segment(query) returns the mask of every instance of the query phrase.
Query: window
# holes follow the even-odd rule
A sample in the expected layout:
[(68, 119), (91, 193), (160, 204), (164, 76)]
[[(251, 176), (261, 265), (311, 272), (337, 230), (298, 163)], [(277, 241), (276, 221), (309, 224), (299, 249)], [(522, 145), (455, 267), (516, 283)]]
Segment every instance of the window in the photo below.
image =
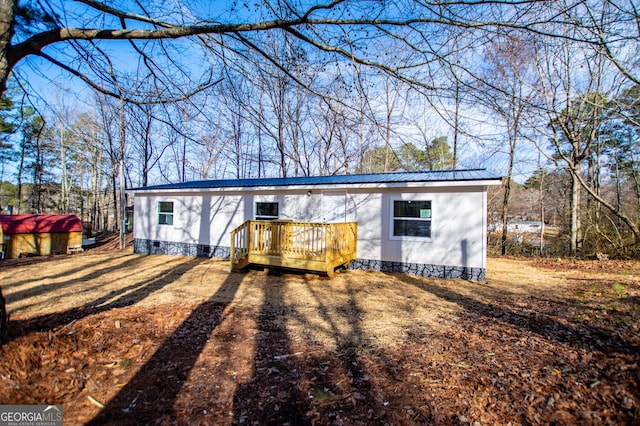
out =
[(401, 238), (406, 237), (412, 237), (431, 238), (431, 201), (415, 200), (393, 200), (393, 211), (392, 238), (395, 237)]
[(273, 220), (279, 218), (279, 206), (277, 202), (255, 202), (255, 220)]
[(173, 202), (158, 202), (158, 213), (159, 211), (158, 220), (159, 225), (173, 225)]

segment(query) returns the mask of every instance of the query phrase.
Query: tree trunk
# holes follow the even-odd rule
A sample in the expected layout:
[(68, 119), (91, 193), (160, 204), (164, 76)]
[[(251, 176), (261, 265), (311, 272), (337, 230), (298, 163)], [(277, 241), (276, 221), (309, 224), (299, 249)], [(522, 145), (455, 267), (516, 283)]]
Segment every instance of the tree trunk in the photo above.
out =
[(96, 148), (94, 148), (94, 152), (92, 168), (93, 179), (92, 180), (92, 201), (90, 221), (91, 221), (91, 232), (97, 231), (99, 226), (98, 204), (98, 200), (100, 196), (99, 175), (99, 163), (100, 159), (99, 150)]
[[(7, 0), (0, 0), (0, 97), (5, 93), (7, 81), (10, 73), (10, 67), (7, 55), (7, 51), (11, 41), (12, 33), (12, 27), (15, 5), (13, 1)], [(6, 302), (0, 286), (0, 346), (8, 340), (8, 316), (6, 310)], [(18, 196), (22, 195), (19, 192)]]
[(510, 148), (508, 169), (505, 184), (502, 211), (502, 222), (503, 227), (502, 231), (501, 252), (503, 256), (507, 254), (507, 233), (508, 211), (512, 176), (515, 159), (515, 153), (517, 142), (519, 123), (519, 118), (517, 114), (514, 114), (514, 121), (511, 130), (513, 133), (510, 138), (509, 142)]
[(114, 220), (115, 222), (114, 227), (114, 231), (119, 231), (119, 203), (118, 199), (117, 178), (118, 178), (115, 170), (112, 175), (112, 194), (114, 206)]
[(257, 129), (258, 149), (258, 160), (257, 177), (261, 179), (263, 172), (263, 168), (262, 147), (262, 134), (260, 126), (259, 125)]
[(43, 172), (44, 168), (43, 161), (43, 152), (40, 135), (38, 135), (36, 141), (36, 155), (34, 163), (33, 183), (32, 192), (32, 199), (33, 213), (40, 214), (42, 213), (42, 194)]
[(60, 146), (60, 156), (61, 178), (61, 208), (63, 213), (67, 214), (69, 211), (69, 186), (66, 159), (65, 134), (63, 127), (62, 120), (61, 119), (59, 128)]
[[(390, 171), (390, 160), (391, 148), (390, 144), (391, 130), (391, 118), (393, 109), (393, 105), (387, 105), (388, 110), (387, 111), (385, 127), (385, 152), (384, 165), (383, 172), (387, 172)], [(387, 97), (387, 103), (388, 101), (388, 95)]]
[(26, 151), (25, 143), (24, 139), (21, 144), (20, 159), (18, 168), (17, 179), (17, 212), (18, 214), (22, 213), (22, 209), (23, 185), (23, 180), (24, 166)]
[[(545, 174), (541, 172), (539, 182), (539, 197), (540, 219), (541, 224), (540, 235), (540, 243), (539, 247), (540, 251), (540, 256), (543, 256), (545, 247), (545, 243), (544, 239), (545, 235), (545, 222), (546, 218), (545, 216), (544, 193), (544, 180)], [(538, 153), (538, 166), (540, 169), (540, 153)]]
[(621, 181), (619, 165), (619, 159), (616, 151), (615, 161), (616, 191), (616, 201), (617, 205), (616, 206), (618, 214), (617, 223), (618, 229), (620, 229), (622, 225), (622, 221), (620, 216), (622, 209), (622, 194)]
[(7, 82), (9, 78), (11, 70), (11, 65), (8, 53), (10, 49), (13, 32), (13, 28), (16, 2), (13, 0), (0, 0), (0, 97), (3, 95), (7, 87)]
[[(11, 71), (11, 65), (9, 61), (8, 53), (13, 33), (13, 26), (16, 3), (12, 0), (0, 0), (0, 97), (3, 96), (7, 86), (7, 81)], [(6, 303), (0, 286), (0, 345), (7, 341), (8, 337), (8, 318), (6, 310)]]
[(501, 247), (501, 255), (505, 256), (507, 253), (507, 238), (508, 230), (507, 232), (508, 216), (508, 207), (510, 191), (511, 173), (511, 167), (505, 178), (504, 191), (504, 196), (502, 206), (502, 224)]
[(570, 242), (570, 253), (572, 256), (576, 256), (580, 238), (580, 217), (579, 213), (580, 207), (580, 184), (576, 175), (580, 171), (575, 171), (570, 175), (572, 176), (571, 185), (571, 205), (570, 203), (571, 217)]
[[(455, 97), (454, 133), (453, 144), (453, 151), (452, 166), (452, 170), (455, 170), (457, 166), (458, 139), (459, 127), (459, 81), (456, 76)], [(506, 235), (506, 229), (503, 229), (503, 239)], [(503, 250), (504, 252), (504, 245)]]

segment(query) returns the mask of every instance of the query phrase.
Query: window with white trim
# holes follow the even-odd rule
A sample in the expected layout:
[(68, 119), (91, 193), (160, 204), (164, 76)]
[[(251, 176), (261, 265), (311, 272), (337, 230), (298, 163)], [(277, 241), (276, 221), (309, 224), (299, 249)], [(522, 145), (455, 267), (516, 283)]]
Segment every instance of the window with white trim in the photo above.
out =
[(279, 202), (255, 202), (255, 220), (274, 220), (279, 218)]
[(173, 226), (173, 221), (174, 203), (166, 201), (159, 201), (158, 204), (158, 223), (161, 225), (166, 225)]
[(431, 230), (432, 212), (430, 200), (393, 200), (392, 215), (392, 228), (391, 237), (400, 239), (406, 237), (431, 239)]

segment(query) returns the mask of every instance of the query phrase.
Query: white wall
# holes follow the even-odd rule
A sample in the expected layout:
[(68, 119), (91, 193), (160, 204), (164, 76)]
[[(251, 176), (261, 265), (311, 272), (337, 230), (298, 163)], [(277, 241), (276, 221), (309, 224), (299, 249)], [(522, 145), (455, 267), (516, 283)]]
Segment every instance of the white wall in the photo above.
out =
[[(404, 193), (402, 189), (350, 189), (346, 191), (346, 220), (358, 222), (358, 258), (428, 264), (485, 268), (486, 214), (486, 193), (483, 187), (458, 187), (454, 188), (407, 188)], [(304, 221), (322, 221), (327, 212), (323, 212), (323, 200), (322, 191), (314, 189), (309, 197), (306, 189), (299, 191), (282, 191), (274, 190), (261, 192), (248, 190), (241, 192), (173, 193), (165, 195), (137, 193), (135, 197), (135, 209), (134, 234), (135, 238), (220, 246), (229, 246), (230, 231), (245, 221), (254, 218), (254, 203), (260, 201), (280, 203), (280, 218)], [(432, 200), (432, 238), (428, 240), (416, 238), (399, 240), (390, 238), (392, 199)], [(157, 205), (159, 201), (174, 201), (174, 226), (157, 225)], [(335, 198), (329, 204), (335, 210)]]
[[(352, 191), (349, 195), (347, 220), (359, 222), (358, 249), (358, 257), (366, 259), (379, 259), (409, 263), (418, 263), (485, 268), (486, 212), (486, 197), (482, 188), (457, 188), (452, 190), (438, 189), (421, 190), (411, 189), (411, 192), (401, 192), (397, 190), (385, 190), (374, 194)], [(430, 200), (432, 204), (432, 239), (411, 238), (395, 239), (391, 237), (392, 221), (392, 203), (394, 199), (407, 200)]]
[[(230, 231), (243, 223), (246, 215), (253, 215), (253, 203), (250, 197), (244, 197), (239, 194), (218, 194), (207, 193), (198, 195), (184, 194), (169, 194), (165, 196), (136, 194), (135, 201), (134, 238), (219, 246), (229, 246)], [(174, 203), (174, 211), (173, 226), (158, 225), (158, 201), (170, 201)]]

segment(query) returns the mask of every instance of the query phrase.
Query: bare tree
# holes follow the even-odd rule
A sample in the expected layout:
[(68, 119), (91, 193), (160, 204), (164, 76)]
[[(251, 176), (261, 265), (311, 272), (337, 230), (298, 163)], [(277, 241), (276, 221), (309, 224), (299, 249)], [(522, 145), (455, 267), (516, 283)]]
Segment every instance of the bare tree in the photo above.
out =
[(561, 46), (538, 45), (537, 64), (540, 81), (538, 88), (544, 102), (537, 106), (547, 118), (545, 127), (538, 127), (538, 130), (546, 134), (553, 147), (553, 160), (571, 175), (571, 207), (570, 252), (575, 255), (582, 241), (581, 210), (581, 192), (585, 192), (589, 198), (607, 209), (625, 223), (633, 235), (636, 242), (640, 240), (640, 230), (631, 217), (618, 209), (599, 192), (599, 178), (593, 178), (595, 173), (599, 173), (593, 163), (593, 157), (598, 155), (601, 131), (609, 96), (618, 86), (617, 80), (609, 72), (605, 63), (601, 62), (598, 55), (592, 57), (593, 52), (583, 50), (573, 43), (563, 42)]
[[(89, 207), (89, 228), (91, 232), (96, 231), (104, 231), (106, 227), (105, 223), (103, 210), (104, 200), (102, 195), (106, 172), (105, 174), (106, 165), (104, 164), (105, 154), (103, 147), (102, 132), (101, 127), (96, 118), (93, 114), (85, 113), (78, 116), (74, 126), (74, 132), (77, 136), (83, 148), (81, 154), (83, 173), (88, 173), (88, 181), (86, 187), (88, 191), (88, 199), (86, 203)], [(84, 210), (84, 192), (81, 190), (82, 201)]]
[(534, 90), (531, 75), (533, 70), (531, 40), (523, 39), (521, 35), (508, 33), (495, 38), (485, 47), (484, 58), (485, 67), (482, 71), (476, 98), (479, 103), (485, 106), (503, 122), (504, 133), (506, 137), (507, 170), (503, 182), (504, 189), (501, 214), (502, 221), (501, 254), (507, 255), (509, 200), (518, 145), (521, 135), (521, 127), (526, 123), (523, 116), (526, 110), (533, 101)]

